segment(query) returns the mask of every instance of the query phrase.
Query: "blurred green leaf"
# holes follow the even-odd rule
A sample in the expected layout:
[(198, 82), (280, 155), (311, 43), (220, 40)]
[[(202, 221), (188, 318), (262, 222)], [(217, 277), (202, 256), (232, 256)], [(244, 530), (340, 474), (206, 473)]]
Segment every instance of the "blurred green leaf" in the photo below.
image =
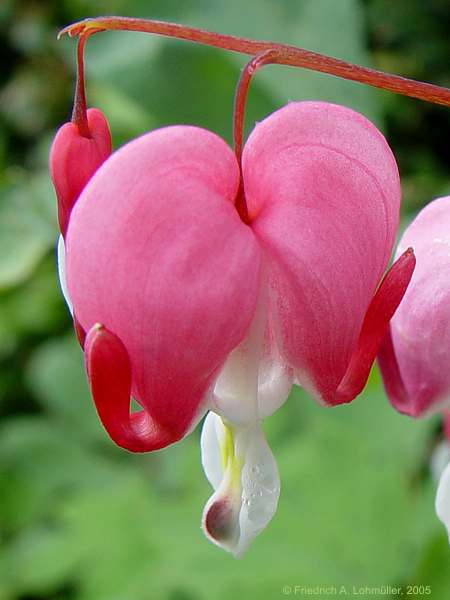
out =
[(55, 242), (56, 234), (56, 221), (54, 203), (54, 194), (47, 174), (41, 174), (33, 176), (18, 174), (13, 184), (0, 188), (0, 291), (19, 283), (29, 276)]
[(0, 434), (0, 476), (2, 483), (2, 493), (0, 497), (0, 529), (10, 534), (41, 519), (45, 520), (52, 517), (58, 500), (73, 492), (76, 487), (87, 485), (101, 485), (113, 467), (100, 458), (93, 457), (79, 440), (77, 431), (62, 428), (56, 420), (26, 417), (6, 420), (2, 423)]
[[(69, 437), (66, 448), (57, 434), (54, 440), (41, 434), (32, 436), (49, 449), (33, 453), (35, 473), (45, 480), (52, 473), (44, 488), (58, 499), (50, 513), (73, 546), (83, 548), (82, 558), (75, 572), (83, 600), (119, 598), (144, 599), (149, 587), (163, 599), (176, 592), (190, 594), (195, 598), (224, 599), (238, 593), (249, 598), (277, 594), (285, 583), (368, 585), (403, 581), (408, 577), (410, 561), (419, 559), (425, 535), (436, 527), (431, 490), (416, 478), (430, 428), (427, 422), (413, 423), (391, 411), (376, 386), (351, 406), (324, 410), (300, 392), (295, 392), (286, 406), (268, 422), (268, 430), (281, 471), (283, 491), (278, 512), (273, 522), (241, 561), (235, 561), (206, 542), (198, 528), (201, 509), (210, 492), (201, 474), (197, 435), (150, 458), (148, 472), (145, 457), (112, 471), (101, 487), (98, 478), (100, 463), (92, 450), (88, 474), (76, 470), (88, 467), (85, 458), (69, 467), (68, 457), (76, 455)], [(30, 437), (16, 428), (0, 446), (7, 449), (16, 476), (21, 473), (20, 463), (32, 449)], [(183, 483), (174, 487), (158, 477), (156, 469), (180, 469), (175, 479)], [(58, 495), (57, 490), (63, 483), (77, 480), (85, 482), (69, 495)], [(301, 420), (298, 433), (292, 427), (283, 435), (284, 425)], [(35, 504), (39, 487), (34, 475), (31, 480)], [(280, 557), (274, 570), (267, 568), (275, 556)], [(61, 464), (61, 470), (48, 462), (50, 457)], [(73, 547), (68, 556), (79, 556)]]
[(27, 529), (10, 545), (6, 567), (9, 584), (18, 594), (22, 591), (26, 593), (30, 591), (37, 594), (46, 594), (64, 586), (65, 582), (72, 579), (74, 570), (83, 552), (83, 547), (71, 544), (69, 539), (62, 530), (41, 527)]
[[(369, 65), (369, 58), (364, 41), (364, 17), (359, 0), (305, 0), (300, 3), (275, 3), (268, 0), (251, 0), (246, 3), (246, 11), (242, 12), (242, 3), (237, 0), (231, 0), (225, 4), (210, 4), (189, 15), (189, 21), (206, 28), (248, 37), (266, 39), (291, 44), (360, 64)], [(277, 65), (265, 67), (255, 78), (255, 86), (268, 92), (277, 106), (289, 101), (309, 99), (329, 101), (344, 104), (361, 112), (380, 126), (381, 115), (377, 101), (377, 93), (367, 87), (322, 74)], [(249, 112), (251, 122), (266, 115), (259, 113)], [(230, 60), (243, 65), (243, 60), (229, 53)], [(249, 107), (252, 111), (250, 100)]]
[[(440, 531), (428, 538), (418, 564), (408, 573), (407, 580), (407, 584), (414, 586), (430, 586), (431, 590), (431, 597), (440, 598), (445, 598), (449, 587), (448, 562), (448, 553), (449, 555), (448, 540), (444, 528), (440, 525)], [(424, 597), (418, 590), (416, 594), (413, 588), (413, 592), (410, 597), (416, 599)]]
[(99, 423), (88, 389), (84, 368), (84, 358), (73, 333), (69, 337), (52, 340), (38, 348), (31, 359), (27, 369), (26, 378), (29, 388), (45, 409), (60, 422), (62, 427), (75, 431), (78, 439), (105, 439), (105, 435)]

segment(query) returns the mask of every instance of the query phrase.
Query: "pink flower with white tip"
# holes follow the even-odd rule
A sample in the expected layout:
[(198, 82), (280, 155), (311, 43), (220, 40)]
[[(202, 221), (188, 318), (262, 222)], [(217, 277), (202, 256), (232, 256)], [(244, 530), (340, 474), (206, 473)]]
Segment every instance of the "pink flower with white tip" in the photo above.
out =
[[(400, 189), (397, 165), (384, 137), (365, 117), (347, 108), (322, 102), (292, 102), (257, 124), (242, 150), (241, 137), (246, 92), (252, 72), (267, 62), (304, 66), (427, 99), (442, 100), (441, 88), (379, 73), (292, 47), (237, 38), (159, 22), (105, 16), (74, 25), (64, 31), (80, 36), (75, 120), (82, 143), (72, 135), (57, 134), (51, 153), (52, 176), (57, 190), (62, 234), (58, 250), (61, 282), (85, 356), (90, 389), (102, 424), (115, 444), (134, 452), (154, 451), (184, 438), (206, 414), (201, 441), (203, 467), (214, 491), (203, 512), (203, 530), (213, 542), (239, 556), (271, 519), (277, 507), (280, 485), (276, 464), (260, 424), (284, 403), (294, 382), (301, 385), (323, 405), (333, 406), (351, 401), (361, 392), (390, 321), (408, 285), (416, 260), (408, 247), (386, 274), (398, 224)], [(82, 49), (87, 36), (103, 29), (147, 30), (255, 55), (243, 72), (235, 100), (235, 152), (215, 134), (197, 127), (176, 126), (155, 130), (132, 141), (109, 156), (109, 132), (103, 117), (86, 111), (83, 86)], [(131, 397), (142, 407), (134, 413), (130, 409)], [(72, 157), (78, 152), (82, 170)]]
[[(204, 516), (205, 531), (213, 540), (239, 554), (257, 532), (265, 526), (275, 510), (279, 492), (279, 481), (275, 463), (260, 427), (261, 421), (284, 403), (294, 380), (309, 390), (321, 403), (332, 405), (350, 401), (362, 390), (385, 329), (405, 290), (414, 265), (414, 257), (408, 250), (379, 286), (390, 255), (397, 225), (400, 194), (396, 163), (383, 137), (365, 118), (346, 108), (318, 102), (291, 103), (256, 126), (243, 151), (242, 171), (250, 223), (243, 223), (234, 205), (240, 178), (239, 166), (231, 149), (216, 135), (195, 127), (177, 126), (153, 131), (127, 144), (108, 158), (90, 179), (72, 210), (65, 242), (68, 293), (79, 325), (88, 333), (84, 347), (89, 381), (100, 419), (115, 443), (136, 453), (158, 449), (181, 439), (210, 409), (202, 438), (203, 464), (215, 491)], [(143, 409), (130, 414), (131, 395)]]

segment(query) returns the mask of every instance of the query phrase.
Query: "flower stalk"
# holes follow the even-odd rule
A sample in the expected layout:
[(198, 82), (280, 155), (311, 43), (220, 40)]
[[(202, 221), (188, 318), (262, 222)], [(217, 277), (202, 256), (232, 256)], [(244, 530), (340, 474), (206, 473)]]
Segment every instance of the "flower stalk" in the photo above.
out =
[(239, 53), (255, 56), (270, 50), (276, 50), (276, 54), (271, 61), (275, 64), (298, 67), (325, 73), (382, 89), (444, 106), (450, 106), (450, 89), (435, 85), (414, 80), (362, 66), (290, 45), (267, 41), (256, 40), (213, 32), (174, 23), (135, 18), (111, 16), (86, 19), (68, 26), (61, 31), (58, 37), (67, 34), (71, 37), (111, 30), (133, 31), (149, 33), (186, 40)]
[(77, 76), (73, 109), (72, 116), (72, 123), (77, 126), (80, 135), (86, 138), (90, 138), (91, 136), (88, 124), (87, 115), (87, 108), (85, 88), (84, 67), (84, 50), (86, 41), (90, 34), (89, 32), (80, 34), (77, 47)]

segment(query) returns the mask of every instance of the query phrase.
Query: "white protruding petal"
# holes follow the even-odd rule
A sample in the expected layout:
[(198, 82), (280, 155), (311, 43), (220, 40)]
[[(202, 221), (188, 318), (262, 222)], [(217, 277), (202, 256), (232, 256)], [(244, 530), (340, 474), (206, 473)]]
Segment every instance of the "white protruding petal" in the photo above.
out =
[(203, 515), (203, 528), (208, 538), (216, 544), (238, 556), (244, 552), (252, 541), (267, 525), (276, 511), (280, 492), (280, 483), (278, 471), (273, 455), (267, 443), (259, 421), (254, 422), (244, 427), (225, 426), (221, 418), (214, 413), (210, 412), (205, 422), (201, 440), (202, 454), (202, 462), (208, 479), (216, 491), (206, 504)]
[(436, 496), (435, 506), (437, 515), (442, 522), (446, 527), (450, 543), (450, 462), (443, 472), (441, 476)]
[(238, 556), (244, 552), (252, 541), (267, 525), (276, 511), (280, 490), (280, 481), (276, 464), (261, 427), (261, 420), (271, 414), (282, 405), (289, 395), (293, 380), (293, 370), (286, 365), (279, 354), (270, 317), (267, 278), (262, 267), (260, 291), (254, 317), (245, 339), (233, 351), (225, 362), (208, 399), (211, 410), (205, 421), (201, 437), (202, 463), (207, 477), (215, 491), (205, 506), (202, 523), (205, 534), (214, 543)]
[(71, 314), (73, 315), (73, 307), (70, 298), (68, 290), (66, 277), (65, 258), (65, 248), (64, 239), (62, 235), (60, 235), (58, 240), (57, 253), (58, 272), (61, 290), (67, 305)]
[(223, 468), (220, 447), (223, 446), (223, 439), (225, 430), (221, 419), (214, 413), (210, 411), (207, 415), (203, 425), (200, 442), (201, 446), (201, 457), (203, 469), (208, 480), (214, 490), (218, 490), (223, 477)]
[(234, 554), (239, 557), (247, 548), (251, 542), (268, 524), (276, 511), (280, 492), (280, 481), (278, 469), (273, 455), (268, 445), (264, 434), (258, 422), (246, 432), (246, 448), (245, 461), (241, 476), (242, 490), (242, 503), (239, 517), (240, 531), (239, 542)]
[(450, 461), (450, 443), (444, 439), (435, 447), (431, 456), (430, 465), (431, 474), (433, 478), (436, 483), (440, 481), (441, 476), (447, 465)]

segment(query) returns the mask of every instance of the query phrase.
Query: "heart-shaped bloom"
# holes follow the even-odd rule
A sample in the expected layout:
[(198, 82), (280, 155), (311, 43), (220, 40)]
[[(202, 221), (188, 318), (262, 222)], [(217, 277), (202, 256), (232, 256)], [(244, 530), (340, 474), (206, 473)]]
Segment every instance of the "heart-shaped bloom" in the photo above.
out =
[[(271, 518), (276, 508), (280, 486), (276, 465), (261, 428), (261, 421), (284, 403), (293, 382), (301, 384), (322, 404), (333, 405), (351, 401), (362, 390), (387, 325), (402, 297), (414, 267), (414, 255), (408, 249), (381, 281), (390, 256), (398, 221), (400, 194), (397, 166), (383, 135), (364, 117), (344, 107), (318, 102), (290, 103), (257, 125), (243, 148), (242, 171), (231, 149), (217, 135), (197, 127), (175, 126), (152, 131), (122, 147), (103, 163), (86, 185), (72, 211), (60, 260), (66, 262), (68, 290), (79, 328), (87, 332), (84, 348), (89, 379), (98, 414), (107, 432), (118, 445), (135, 452), (155, 450), (181, 439), (209, 409), (202, 436), (202, 461), (215, 492), (204, 510), (204, 532), (216, 543), (239, 555)], [(249, 215), (248, 223), (243, 223), (235, 207), (241, 176)], [(142, 410), (130, 413), (130, 396), (140, 404)]]
[[(450, 376), (449, 361), (450, 339), (450, 195), (433, 201), (424, 208), (406, 230), (397, 249), (398, 257), (408, 246), (413, 246), (417, 259), (417, 265), (406, 293), (390, 325), (389, 331), (381, 346), (378, 359), (387, 393), (392, 405), (399, 411), (413, 417), (420, 417), (450, 407)], [(442, 475), (437, 495), (436, 506), (438, 514), (450, 531), (450, 464)], [(450, 423), (446, 423), (446, 428), (450, 440)]]

